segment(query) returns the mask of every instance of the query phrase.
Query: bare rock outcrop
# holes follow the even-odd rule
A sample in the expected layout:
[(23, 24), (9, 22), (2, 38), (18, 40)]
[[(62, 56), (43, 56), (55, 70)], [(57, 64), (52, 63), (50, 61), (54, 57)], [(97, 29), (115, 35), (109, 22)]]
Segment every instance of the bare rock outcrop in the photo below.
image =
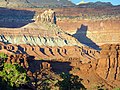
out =
[(29, 55), (25, 54), (16, 54), (12, 55), (8, 55), (7, 59), (4, 61), (7, 63), (15, 64), (16, 63), (20, 64), (22, 66), (27, 70), (29, 66), (29, 64), (27, 64), (31, 61), (29, 60), (32, 60)]
[(99, 60), (98, 61), (97, 67), (96, 71), (102, 78), (110, 80), (120, 80), (120, 75), (119, 77), (120, 73), (120, 45), (108, 45), (110, 46), (105, 45), (101, 47), (103, 47), (103, 49), (100, 53), (100, 57), (101, 56)]
[(86, 63), (82, 63), (82, 62), (78, 60), (74, 61), (71, 62), (71, 66), (73, 66), (72, 72), (73, 74), (78, 75), (83, 79), (83, 83), (85, 84), (87, 88), (91, 88), (93, 84), (97, 86), (97, 85), (101, 85), (98, 87), (109, 89), (107, 90), (112, 90), (114, 88), (120, 87), (120, 45), (118, 44), (106, 44), (101, 46), (102, 50), (101, 50), (99, 55), (98, 55), (99, 57), (94, 60), (89, 61), (91, 62)]
[[(93, 44), (89, 41), (85, 41), (84, 39), (86, 38), (81, 36), (83, 35), (84, 36), (86, 32), (86, 34), (87, 38), (91, 39), (93, 41), (98, 45), (109, 44), (116, 44), (120, 42), (120, 34), (119, 29), (120, 31), (120, 24), (119, 26), (120, 20), (114, 19), (116, 20), (96, 20), (98, 21), (90, 20), (82, 20), (68, 19), (64, 19), (66, 20), (61, 20), (57, 21), (57, 25), (58, 25), (64, 30), (69, 33), (78, 35), (78, 38), (85, 38), (83, 39), (85, 43), (89, 44)], [(87, 25), (87, 28), (85, 32), (83, 28), (82, 29), (82, 25), (83, 23), (86, 27)]]
[(0, 41), (2, 42), (14, 44), (23, 44), (38, 45), (43, 46), (41, 45), (50, 46), (62, 46), (60, 47), (65, 46), (85, 46), (81, 43), (75, 38), (71, 35), (65, 32), (60, 28), (54, 24), (49, 23), (45, 24), (47, 23), (32, 23), (30, 24), (29, 24), (23, 27), (18, 29), (19, 28), (13, 28), (15, 29), (11, 28), (12, 29), (4, 28), (0, 28)]
[(37, 16), (36, 18), (36, 22), (40, 22), (41, 21), (42, 22), (49, 23), (49, 22), (53, 24), (56, 24), (56, 14), (54, 10), (53, 9), (49, 9), (49, 10), (44, 11), (42, 14)]
[[(1, 48), (0, 52), (5, 52), (3, 53), (11, 55), (16, 54), (26, 54), (31, 56), (35, 56), (35, 59), (39, 60), (42, 59), (49, 59), (51, 60), (56, 59), (61, 61), (61, 60), (65, 61), (64, 60), (72, 61), (70, 60), (81, 60), (83, 62), (89, 62), (91, 60), (96, 58), (99, 54), (100, 53), (93, 49), (88, 48), (90, 49), (84, 47), (70, 46), (66, 46), (62, 47), (56, 46), (53, 47), (49, 46), (42, 46), (36, 45), (32, 46), (32, 45), (21, 44), (17, 45), (11, 44), (5, 44), (1, 42), (0, 46)], [(90, 52), (92, 53), (87, 53)], [(92, 54), (93, 53), (95, 54)]]

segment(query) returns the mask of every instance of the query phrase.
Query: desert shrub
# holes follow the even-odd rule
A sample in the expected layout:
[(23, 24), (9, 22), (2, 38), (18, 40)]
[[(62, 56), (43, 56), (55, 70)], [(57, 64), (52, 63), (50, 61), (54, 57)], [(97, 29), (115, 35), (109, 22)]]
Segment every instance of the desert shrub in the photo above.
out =
[(115, 88), (112, 90), (120, 90), (120, 88)]
[(2, 71), (0, 71), (0, 76), (2, 80), (1, 81), (1, 86), (2, 90), (11, 90), (15, 88), (17, 88), (23, 85), (24, 84), (25, 84), (29, 81), (29, 77), (28, 79), (26, 72), (24, 68), (17, 64), (4, 63), (4, 66)]
[(99, 84), (101, 83), (92, 85), (91, 90), (109, 90), (103, 85), (105, 84)]
[(60, 90), (85, 90), (85, 87), (82, 85), (81, 80), (78, 76), (75, 76), (71, 74), (68, 74), (62, 73), (61, 76), (63, 79), (62, 81), (59, 81)]
[(42, 78), (38, 80), (37, 85), (38, 83), (37, 90), (86, 90), (84, 86), (82, 85), (81, 80), (78, 76), (75, 76), (71, 74), (67, 74), (63, 73), (60, 75), (53, 74), (52, 76), (49, 74), (42, 74), (45, 76), (42, 76)]
[[(58, 84), (57, 84), (59, 80), (55, 79), (56, 78), (51, 77), (48, 75), (43, 79), (42, 79), (41, 83), (42, 81), (41, 86), (41, 90), (59, 90), (59, 88)], [(39, 90), (39, 89), (38, 88), (38, 90)]]
[(3, 53), (0, 53), (0, 72), (3, 68), (3, 65), (5, 60), (7, 57), (7, 55)]
[(0, 53), (0, 58), (2, 59), (6, 59), (7, 57), (7, 55), (3, 53)]
[(34, 79), (32, 83), (34, 87), (38, 90), (59, 90), (58, 82), (60, 78), (60, 76), (55, 74), (56, 73), (52, 72), (48, 69), (41, 69), (40, 71), (36, 71), (34, 74), (35, 78), (34, 76)]

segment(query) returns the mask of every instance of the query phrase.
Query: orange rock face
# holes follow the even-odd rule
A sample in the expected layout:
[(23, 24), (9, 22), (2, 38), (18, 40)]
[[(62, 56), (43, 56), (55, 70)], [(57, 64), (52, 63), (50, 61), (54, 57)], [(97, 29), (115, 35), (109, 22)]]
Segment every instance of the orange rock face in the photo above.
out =
[[(120, 45), (110, 45), (108, 49), (108, 46), (104, 47), (100, 54), (101, 57), (100, 58), (98, 62), (97, 69), (96, 70), (97, 72), (102, 78), (110, 80), (120, 80), (119, 73), (120, 75), (120, 69), (119, 71), (120, 65), (120, 51), (119, 53), (120, 49)], [(104, 52), (106, 53), (103, 53)]]
[(120, 80), (119, 82), (120, 78), (119, 76), (120, 74), (120, 69), (119, 71), (120, 65), (120, 45), (110, 44), (112, 45), (105, 45), (101, 46), (102, 50), (101, 49), (100, 54), (98, 58), (99, 59), (93, 60), (90, 61), (92, 62), (84, 64), (78, 61), (74, 61), (70, 64), (75, 68), (72, 69), (72, 73), (73, 73), (80, 76), (82, 79), (83, 77), (83, 83), (87, 86), (85, 87), (91, 88), (93, 84), (93, 83), (98, 85), (98, 84), (102, 83), (103, 87), (110, 89), (118, 87), (120, 87)]
[[(111, 90), (114, 88), (120, 87), (120, 44), (116, 44), (120, 42), (120, 27), (119, 22), (120, 24), (120, 19), (113, 18), (107, 19), (96, 19), (76, 18), (77, 16), (80, 17), (80, 16), (87, 17), (90, 15), (86, 12), (90, 12), (92, 11), (96, 13), (96, 15), (101, 13), (104, 14), (104, 13), (109, 15), (110, 14), (114, 13), (114, 15), (119, 15), (119, 7), (115, 7), (111, 8), (107, 8), (100, 11), (96, 9), (87, 9), (83, 8), (83, 9), (78, 8), (74, 9), (75, 8), (69, 8), (55, 9), (55, 11), (59, 17), (57, 21), (57, 25), (65, 31), (68, 32), (67, 34), (62, 33), (62, 37), (63, 39), (67, 37), (67, 39), (73, 40), (72, 44), (73, 43), (78, 39), (78, 41), (83, 43), (85, 45), (77, 46), (78, 45), (66, 46), (65, 45), (61, 47), (56, 45), (57, 46), (47, 46), (39, 45), (37, 41), (36, 40), (37, 44), (33, 45), (25, 44), (18, 44), (20, 45), (12, 44), (5, 44), (1, 42), (0, 45), (0, 52), (4, 52), (5, 54), (9, 55), (6, 61), (8, 63), (18, 63), (22, 66), (28, 70), (28, 72), (27, 72), (29, 76), (33, 77), (38, 73), (36, 70), (40, 71), (41, 67), (43, 69), (48, 69), (55, 68), (52, 70), (56, 70), (71, 69), (70, 73), (80, 76), (83, 80), (83, 84), (84, 84), (86, 88), (93, 90), (94, 90), (94, 87), (98, 86), (102, 88), (107, 88), (105, 89)], [(52, 27), (51, 31), (48, 29), (49, 32), (45, 33), (46, 28), (45, 27), (45, 26), (41, 24), (42, 25), (40, 29), (41, 31), (37, 31), (37, 26), (35, 31), (33, 27), (35, 23), (33, 23), (29, 28), (30, 28), (30, 30), (25, 27), (22, 30), (21, 28), (15, 29), (0, 28), (1, 32), (0, 33), (2, 38), (4, 33), (5, 36), (9, 35), (13, 37), (17, 35), (19, 36), (20, 35), (24, 37), (32, 35), (35, 37), (39, 37), (39, 32), (41, 36), (45, 37), (54, 36), (55, 38), (60, 36), (59, 33), (61, 32), (57, 32), (51, 33), (51, 32), (55, 31)], [(97, 51), (91, 48), (85, 47), (86, 43), (88, 45), (93, 44), (97, 46), (97, 45), (102, 45), (101, 47), (102, 50)], [(55, 61), (59, 61), (62, 63), (58, 63), (55, 67), (54, 63), (50, 64), (49, 62), (53, 60)], [(65, 62), (66, 62), (70, 64), (71, 65), (68, 68), (66, 64), (64, 65), (66, 66), (60, 66)], [(42, 13), (44, 10), (33, 9), (31, 10), (36, 11)], [(40, 62), (43, 60), (50, 60), (45, 62)], [(30, 60), (34, 59), (35, 58), (34, 62)], [(65, 17), (71, 17), (69, 18), (63, 18)], [(73, 35), (68, 35), (68, 34), (69, 33)], [(29, 59), (30, 61), (31, 64), (29, 64)], [(103, 10), (107, 11), (109, 12), (103, 12), (105, 11)], [(32, 37), (31, 37), (27, 39), (31, 39)], [(34, 56), (30, 58), (29, 56)], [(63, 17), (62, 20), (60, 17)], [(5, 40), (3, 40), (7, 42), (4, 37)], [(22, 42), (21, 40), (18, 42)], [(30, 65), (29, 67), (28, 69), (28, 65)], [(73, 68), (69, 68), (71, 66)], [(117, 10), (114, 12), (112, 11)], [(16, 38), (14, 41), (17, 40)], [(74, 37), (76, 38), (71, 38)]]
[(68, 32), (74, 32), (81, 27), (82, 24), (88, 27), (88, 31), (103, 31), (112, 30), (110, 31), (114, 30), (112, 31), (116, 30), (120, 30), (120, 25), (119, 27), (120, 20), (115, 19), (117, 20), (95, 20), (97, 21), (91, 20), (77, 20), (71, 19), (67, 19), (65, 20), (61, 20), (56, 23), (64, 30)]
[(95, 59), (99, 54), (100, 53), (96, 51), (96, 50), (84, 47), (70, 46), (59, 47), (55, 46), (57, 47), (40, 46), (34, 46), (22, 44), (20, 45), (5, 44), (1, 43), (1, 48), (0, 52), (4, 52), (6, 54), (11, 54), (9, 55), (16, 54), (23, 54), (21, 53), (26, 54), (32, 56), (36, 57), (34, 58), (38, 60), (43, 59), (49, 59), (53, 60), (51, 59), (64, 60), (70, 60), (77, 59), (81, 59), (81, 61), (86, 62), (87, 62), (92, 59)]

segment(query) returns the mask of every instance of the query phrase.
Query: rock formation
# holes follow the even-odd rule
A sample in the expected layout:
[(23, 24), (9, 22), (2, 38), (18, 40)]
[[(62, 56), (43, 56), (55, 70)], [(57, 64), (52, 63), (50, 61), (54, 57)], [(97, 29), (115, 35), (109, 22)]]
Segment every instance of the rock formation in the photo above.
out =
[(100, 84), (101, 88), (103, 88), (103, 87), (111, 90), (111, 89), (115, 88), (120, 87), (120, 45), (118, 44), (106, 44), (101, 46), (102, 50), (100, 52), (99, 56), (96, 60), (92, 60), (88, 63), (84, 63), (77, 61), (78, 60), (72, 62), (71, 65), (72, 66), (74, 67), (72, 71), (75, 74), (83, 78), (83, 83), (87, 85), (86, 87), (90, 88), (89, 86), (93, 87), (92, 86), (93, 83), (97, 85)]
[(98, 61), (96, 72), (103, 78), (109, 80), (120, 80), (120, 75), (119, 77), (120, 73), (120, 45), (118, 45), (112, 44), (114, 45), (111, 45), (107, 46), (109, 45), (104, 45), (102, 46), (103, 50), (100, 52), (100, 56), (101, 56), (99, 60)]
[(88, 62), (93, 59), (97, 58), (99, 54), (100, 53), (94, 50), (95, 49), (90, 49), (89, 47), (89, 49), (85, 47), (69, 46), (60, 47), (56, 46), (52, 47), (48, 46), (31, 45), (21, 44), (17, 45), (13, 44), (7, 44), (7, 45), (1, 42), (0, 47), (1, 47), (0, 52), (5, 52), (3, 53), (11, 55), (16, 54), (26, 54), (30, 56), (34, 56), (35, 58), (35, 59), (39, 60), (40, 59), (52, 59), (50, 60), (54, 59), (61, 60), (59, 61), (64, 60), (62, 61), (66, 60), (71, 61), (69, 60), (74, 60), (78, 59), (77, 60), (81, 59), (82, 62)]
[[(97, 21), (91, 20), (82, 20), (70, 19), (67, 19), (63, 20), (57, 21), (57, 25), (58, 25), (64, 30), (69, 33), (78, 35), (78, 38), (83, 38), (81, 39), (85, 42), (84, 43), (90, 44), (88, 45), (92, 44), (93, 44), (93, 43), (87, 40), (83, 40), (86, 38), (89, 38), (90, 39), (98, 45), (109, 44), (114, 44), (112, 43), (116, 44), (120, 42), (120, 34), (119, 29), (120, 31), (120, 24), (119, 26), (120, 21), (119, 19), (111, 20), (95, 20)], [(82, 29), (82, 25), (84, 25), (88, 27), (86, 30), (86, 32), (83, 27)]]
[(42, 14), (37, 16), (36, 21), (36, 22), (40, 22), (41, 21), (42, 22), (49, 23), (49, 22), (53, 24), (56, 24), (56, 18), (55, 11), (51, 9), (44, 11)]
[[(87, 48), (83, 47), (80, 48), (76, 47), (71, 47), (66, 46), (61, 48), (59, 47), (44, 47), (46, 46), (40, 47), (39, 46), (19, 45), (20, 46), (15, 45), (19, 48), (18, 49), (17, 51), (11, 50), (10, 51), (10, 46), (12, 45), (5, 45), (2, 42), (1, 45), (2, 46), (4, 45), (4, 49), (5, 49), (10, 52), (12, 52), (14, 51), (14, 53), (23, 52), (24, 47), (25, 49), (26, 54), (9, 55), (6, 61), (8, 63), (12, 63), (14, 64), (15, 62), (20, 64), (22, 66), (28, 70), (29, 77), (31, 75), (32, 75), (31, 71), (29, 71), (29, 67), (28, 69), (29, 64), (28, 62), (32, 63), (31, 66), (33, 63), (34, 62), (28, 60), (31, 60), (35, 58), (30, 59), (29, 55), (38, 56), (38, 55), (43, 58), (50, 59), (52, 59), (51, 60), (56, 58), (57, 61), (64, 62), (70, 62), (72, 67), (71, 73), (79, 76), (83, 79), (82, 81), (86, 88), (91, 89), (93, 89), (94, 85), (95, 85), (101, 88), (105, 88), (109, 90), (114, 89), (112, 88), (120, 87), (119, 81), (120, 79), (119, 74), (120, 76), (120, 69), (119, 71), (120, 65), (120, 45), (110, 44), (112, 45), (103, 45), (101, 46), (102, 50), (101, 49), (100, 53), (92, 49)], [(40, 66), (37, 64), (41, 64), (41, 68), (44, 69), (49, 68), (47, 69), (51, 69), (52, 67), (50, 63), (49, 62), (38, 63), (34, 63), (37, 67), (38, 66)], [(54, 66), (54, 69), (57, 69), (57, 67), (55, 68)], [(43, 57), (44, 56), (46, 57)], [(35, 66), (34, 67), (35, 69)]]
[[(77, 36), (87, 43), (92, 44), (88, 41), (91, 41), (93, 45), (94, 42), (98, 44), (100, 39), (100, 43), (109, 43), (109, 44), (110, 45), (105, 45), (101, 46), (102, 50), (97, 51), (86, 46), (86, 45), (79, 43), (82, 41), (79, 41), (70, 34), (67, 33), (57, 26), (55, 22), (55, 12), (52, 10), (48, 10), (37, 16), (36, 22), (30, 22), (26, 25), (20, 28), (0, 28), (0, 52), (4, 52), (4, 53), (9, 55), (7, 60), (6, 61), (6, 62), (11, 63), (15, 63), (15, 62), (19, 63), (23, 67), (28, 69), (28, 62), (27, 64), (28, 57), (26, 56), (34, 56), (35, 60), (34, 63), (31, 61), (30, 67), (34, 67), (35, 70), (28, 71), (29, 75), (30, 76), (35, 76), (36, 71), (35, 73), (36, 68), (39, 69), (42, 67), (43, 69), (48, 68), (53, 68), (54, 64), (52, 65), (48, 63), (48, 62), (53, 60), (54, 61), (66, 62), (71, 64), (71, 66), (67, 65), (70, 67), (72, 66), (71, 71), (71, 73), (80, 76), (83, 80), (83, 82), (86, 88), (90, 88), (95, 85), (101, 85), (98, 87), (104, 87), (109, 90), (112, 90), (113, 88), (120, 87), (120, 46), (119, 44), (115, 45), (117, 43), (119, 43), (120, 39), (119, 24), (119, 19), (117, 20), (112, 19), (108, 20), (105, 20), (101, 21), (101, 19), (97, 21), (93, 20), (92, 21), (86, 20), (77, 21), (81, 19), (73, 19), (75, 18), (69, 19), (62, 19), (59, 21), (57, 21), (58, 25), (59, 25), (63, 26), (63, 30), (65, 27), (68, 31), (70, 30), (74, 30), (78, 28), (78, 32), (76, 32)], [(72, 15), (73, 14), (77, 16), (80, 9), (78, 10), (72, 9), (73, 11)], [(65, 69), (60, 66), (56, 68), (56, 70)], [(63, 16), (67, 15), (71, 14), (65, 11)], [(40, 62), (44, 60), (48, 60), (50, 61), (43, 63)], [(80, 25), (83, 25), (84, 23), (86, 27), (80, 27)], [(5, 9), (0, 9), (1, 12), (5, 11)], [(65, 10), (70, 11), (70, 8)], [(87, 29), (83, 32), (82, 31), (83, 29)], [(63, 62), (58, 65), (63, 65)], [(5, 16), (5, 12), (4, 14), (1, 16)], [(110, 43), (116, 43), (114, 44), (110, 44)], [(33, 74), (32, 72), (34, 72), (34, 75)], [(85, 11), (85, 9), (82, 10)], [(5, 17), (4, 18), (7, 20)], [(29, 17), (24, 17), (27, 18)], [(109, 40), (111, 41), (106, 41)]]
[(8, 28), (10, 29), (6, 28), (0, 28), (0, 41), (7, 43), (15, 44), (20, 45), (18, 44), (23, 44), (38, 45), (43, 46), (41, 45), (50, 46), (75, 46), (73, 45), (79, 46), (83, 46), (83, 44), (82, 44), (75, 38), (69, 34), (65, 32), (60, 28), (54, 24), (49, 23), (45, 24), (47, 23), (40, 23), (42, 22), (38, 23), (34, 22), (35, 23), (31, 23), (21, 28)]
[(24, 67), (26, 69), (28, 69), (29, 65), (28, 67), (29, 64), (27, 63), (30, 62), (30, 58), (31, 60), (30, 56), (29, 56), (25, 54), (17, 54), (15, 55), (8, 55), (8, 56), (5, 62), (7, 63), (11, 63), (12, 64), (17, 63)]

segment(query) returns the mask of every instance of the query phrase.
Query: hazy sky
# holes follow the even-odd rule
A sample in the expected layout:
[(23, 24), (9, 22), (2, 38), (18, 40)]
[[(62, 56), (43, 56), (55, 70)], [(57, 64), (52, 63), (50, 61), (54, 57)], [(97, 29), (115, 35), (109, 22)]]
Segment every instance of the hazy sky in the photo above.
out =
[[(101, 1), (106, 2), (110, 2), (114, 5), (120, 5), (120, 0), (83, 0), (86, 2), (92, 2)], [(82, 0), (70, 0), (75, 3), (78, 3)]]

